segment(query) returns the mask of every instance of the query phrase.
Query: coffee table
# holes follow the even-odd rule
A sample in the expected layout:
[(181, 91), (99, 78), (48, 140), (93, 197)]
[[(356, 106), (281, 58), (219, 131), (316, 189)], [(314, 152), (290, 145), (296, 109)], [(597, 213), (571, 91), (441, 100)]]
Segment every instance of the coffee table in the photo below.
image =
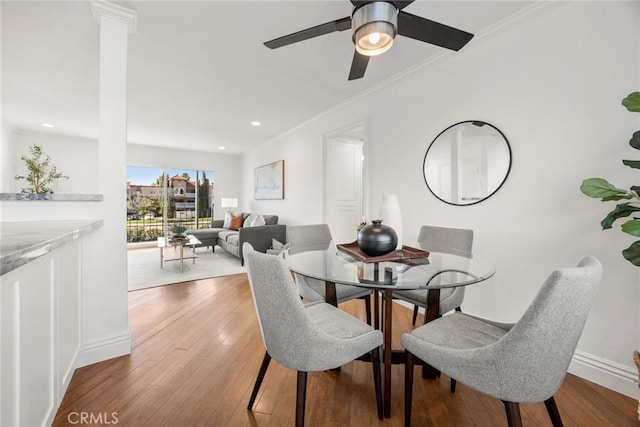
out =
[[(186, 235), (185, 239), (174, 239), (170, 237), (158, 237), (157, 244), (160, 251), (160, 265), (162, 269), (164, 262), (179, 260), (181, 272), (184, 272), (184, 259), (193, 259), (194, 265), (197, 255), (195, 252), (195, 246), (202, 243), (197, 238), (192, 235)], [(187, 251), (185, 254), (184, 247), (186, 246), (191, 246), (191, 252)]]

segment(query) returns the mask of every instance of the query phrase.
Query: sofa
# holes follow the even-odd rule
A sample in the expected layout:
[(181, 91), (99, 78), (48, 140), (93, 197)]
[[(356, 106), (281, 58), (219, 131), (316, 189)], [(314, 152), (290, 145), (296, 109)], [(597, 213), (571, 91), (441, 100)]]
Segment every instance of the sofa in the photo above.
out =
[[(225, 219), (217, 220), (212, 220), (211, 228), (203, 229), (188, 229), (185, 234), (192, 235), (202, 242), (196, 247), (211, 247), (213, 251), (217, 245), (240, 259), (241, 265), (244, 265), (244, 260), (242, 252), (242, 246), (244, 242), (250, 243), (256, 251), (265, 253), (272, 248), (273, 239), (282, 242), (286, 242), (286, 226), (278, 223), (278, 215), (254, 215), (242, 212), (242, 223), (238, 230), (224, 227), (225, 223)], [(244, 226), (244, 222), (260, 216), (264, 221), (264, 225), (258, 225)]]

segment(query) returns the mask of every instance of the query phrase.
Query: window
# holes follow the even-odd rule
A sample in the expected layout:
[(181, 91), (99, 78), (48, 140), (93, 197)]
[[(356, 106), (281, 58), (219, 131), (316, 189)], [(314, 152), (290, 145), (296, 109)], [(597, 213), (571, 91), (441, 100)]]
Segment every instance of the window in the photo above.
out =
[(148, 241), (155, 241), (158, 237), (166, 235), (171, 225), (178, 223), (189, 228), (209, 228), (211, 223), (214, 205), (214, 186), (213, 181), (214, 173), (210, 171), (154, 168), (128, 166), (127, 171), (127, 242)]

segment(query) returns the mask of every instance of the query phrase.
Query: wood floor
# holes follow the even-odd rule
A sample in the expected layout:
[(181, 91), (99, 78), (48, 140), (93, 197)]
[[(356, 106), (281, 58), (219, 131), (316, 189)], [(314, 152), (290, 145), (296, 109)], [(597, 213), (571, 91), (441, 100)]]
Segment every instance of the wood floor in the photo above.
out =
[[(296, 374), (272, 361), (252, 413), (245, 408), (264, 353), (264, 349), (246, 276), (242, 274), (129, 292), (129, 320), (133, 338), (132, 354), (76, 370), (53, 425), (184, 426), (288, 426), (294, 424)], [(310, 373), (308, 381), (306, 426), (403, 426), (403, 366), (393, 366), (392, 398), (392, 418), (378, 421), (376, 414), (372, 369), (368, 363), (357, 361), (344, 366), (339, 372)], [(414, 384), (413, 426), (494, 426), (507, 425), (502, 403), (459, 384), (455, 394), (450, 394), (448, 378), (444, 376), (437, 380), (422, 380), (417, 369)], [(637, 401), (575, 377), (569, 374), (555, 398), (566, 426), (638, 426), (636, 414)], [(543, 404), (521, 405), (524, 426), (551, 426)], [(400, 348), (400, 332), (410, 330), (411, 311), (394, 303), (394, 348)], [(364, 305), (361, 300), (342, 304), (341, 308), (360, 318), (364, 318)]]

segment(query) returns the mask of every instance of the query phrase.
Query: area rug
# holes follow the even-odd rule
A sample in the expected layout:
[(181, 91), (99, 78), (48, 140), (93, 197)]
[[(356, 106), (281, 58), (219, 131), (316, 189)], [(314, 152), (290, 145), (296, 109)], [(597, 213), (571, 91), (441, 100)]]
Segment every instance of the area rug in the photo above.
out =
[(166, 261), (161, 269), (159, 248), (128, 249), (128, 291), (182, 282), (242, 273), (246, 273), (246, 268), (240, 265), (240, 260), (220, 247), (216, 247), (216, 251), (212, 252), (210, 248), (203, 247), (196, 249), (197, 258), (194, 264), (192, 259), (184, 259), (184, 271), (180, 272), (180, 261)]

